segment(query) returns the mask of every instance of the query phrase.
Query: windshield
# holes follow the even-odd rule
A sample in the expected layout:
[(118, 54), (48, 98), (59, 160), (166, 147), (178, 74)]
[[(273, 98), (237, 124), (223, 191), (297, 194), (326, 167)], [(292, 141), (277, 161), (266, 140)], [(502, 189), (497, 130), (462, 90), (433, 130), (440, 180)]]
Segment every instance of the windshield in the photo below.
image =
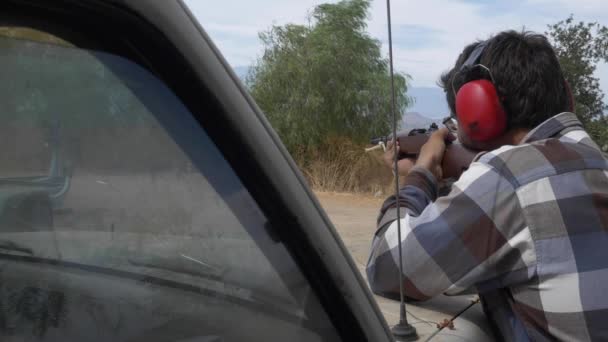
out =
[(44, 39), (33, 42), (31, 29), (19, 37), (19, 28), (4, 28), (0, 33), (0, 99), (1, 108), (0, 145), (0, 335), (2, 339), (35, 337), (40, 340), (137, 341), (193, 340), (206, 341), (277, 340), (325, 341), (338, 339), (312, 290), (283, 245), (270, 239), (266, 228), (267, 220), (211, 140), (176, 96), (160, 81), (135, 63), (110, 54), (80, 49)]

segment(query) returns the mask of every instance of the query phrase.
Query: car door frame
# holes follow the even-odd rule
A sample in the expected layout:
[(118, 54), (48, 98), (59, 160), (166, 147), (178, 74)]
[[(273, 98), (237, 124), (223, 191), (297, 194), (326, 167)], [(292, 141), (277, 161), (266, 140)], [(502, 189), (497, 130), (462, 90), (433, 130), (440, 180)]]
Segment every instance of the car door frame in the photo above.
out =
[[(17, 22), (25, 20), (33, 26), (63, 30), (65, 35), (73, 34), (76, 41), (86, 36), (96, 39), (82, 39), (78, 47), (98, 49), (124, 56), (143, 66), (160, 78), (183, 102), (217, 146), (269, 220), (267, 227), (271, 235), (286, 246), (314, 290), (341, 337), (349, 341), (391, 341), (392, 337), (380, 310), (342, 241), (290, 155), (251, 96), (183, 1), (135, 0), (55, 0), (51, 3), (43, 0), (4, 0), (0, 7), (5, 19), (10, 15)], [(65, 23), (68, 23), (73, 32), (67, 32)], [(129, 45), (131, 49), (115, 48)]]

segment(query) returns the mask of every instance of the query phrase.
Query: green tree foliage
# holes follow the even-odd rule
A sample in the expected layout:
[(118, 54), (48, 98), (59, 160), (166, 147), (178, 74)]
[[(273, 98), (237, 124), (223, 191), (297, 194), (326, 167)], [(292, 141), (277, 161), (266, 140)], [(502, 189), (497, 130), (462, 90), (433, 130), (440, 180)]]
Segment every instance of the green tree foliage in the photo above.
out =
[(591, 23), (575, 22), (572, 16), (553, 25), (549, 25), (549, 29), (546, 33), (551, 40), (559, 59), (563, 70), (574, 95), (576, 106), (575, 111), (594, 139), (601, 146), (608, 144), (608, 123), (603, 114), (608, 108), (604, 100), (604, 95), (599, 85), (599, 79), (593, 76), (598, 62), (603, 61), (608, 62), (608, 28), (595, 22)]
[[(346, 137), (360, 143), (374, 135), (389, 134), (392, 120), (390, 82), (388, 59), (382, 57), (380, 42), (370, 37), (366, 31), (369, 0), (344, 0), (335, 4), (321, 4), (310, 13), (308, 25), (295, 25), (275, 26), (259, 35), (266, 51), (248, 74), (247, 82), (252, 94), (290, 151), (296, 153), (317, 147), (331, 137)], [(407, 85), (407, 75), (397, 74), (395, 80), (398, 123), (410, 100), (406, 95)]]

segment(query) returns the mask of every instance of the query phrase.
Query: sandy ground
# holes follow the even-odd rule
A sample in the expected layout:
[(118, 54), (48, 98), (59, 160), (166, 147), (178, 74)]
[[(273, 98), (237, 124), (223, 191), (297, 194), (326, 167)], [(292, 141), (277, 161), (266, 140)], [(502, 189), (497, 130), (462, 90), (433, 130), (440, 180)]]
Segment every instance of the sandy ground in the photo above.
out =
[(370, 196), (344, 193), (316, 192), (317, 196), (326, 212), (327, 212), (352, 256), (360, 268), (364, 268), (366, 264), (372, 237), (375, 230), (376, 219), (378, 215), (378, 211), (384, 199)]
[[(318, 198), (329, 216), (363, 276), (374, 231), (378, 212), (384, 199), (370, 196), (340, 193), (316, 192)], [(426, 302), (407, 305), (408, 321), (416, 328), (421, 340), (436, 331), (436, 323), (452, 317), (458, 312), (465, 308), (475, 296), (464, 296), (452, 297), (442, 296)], [(433, 341), (447, 340), (452, 341), (490, 341), (485, 320), (479, 304), (477, 304), (454, 321), (455, 329), (442, 331)], [(375, 296), (388, 324), (392, 326), (399, 321), (399, 306), (398, 302)]]

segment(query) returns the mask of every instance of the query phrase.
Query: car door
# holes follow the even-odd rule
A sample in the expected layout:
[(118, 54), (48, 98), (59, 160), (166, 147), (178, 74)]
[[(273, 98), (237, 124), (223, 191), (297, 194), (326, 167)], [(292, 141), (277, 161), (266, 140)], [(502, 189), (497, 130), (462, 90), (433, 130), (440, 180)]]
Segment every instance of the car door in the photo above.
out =
[[(2, 145), (0, 149), (0, 177), (25, 179), (17, 185), (0, 181), (0, 216), (10, 212), (14, 198), (30, 196), (31, 190), (45, 188), (28, 177), (57, 163), (57, 153), (71, 175), (69, 189), (53, 205), (52, 220), (42, 229), (27, 229), (6, 220), (0, 228), (0, 334), (3, 340), (230, 341), (250, 340), (349, 341), (385, 341), (391, 339), (384, 320), (339, 238), (277, 136), (210, 40), (181, 1), (11, 0), (0, 3), (0, 109)], [(30, 220), (35, 213), (24, 211), (21, 218)]]

